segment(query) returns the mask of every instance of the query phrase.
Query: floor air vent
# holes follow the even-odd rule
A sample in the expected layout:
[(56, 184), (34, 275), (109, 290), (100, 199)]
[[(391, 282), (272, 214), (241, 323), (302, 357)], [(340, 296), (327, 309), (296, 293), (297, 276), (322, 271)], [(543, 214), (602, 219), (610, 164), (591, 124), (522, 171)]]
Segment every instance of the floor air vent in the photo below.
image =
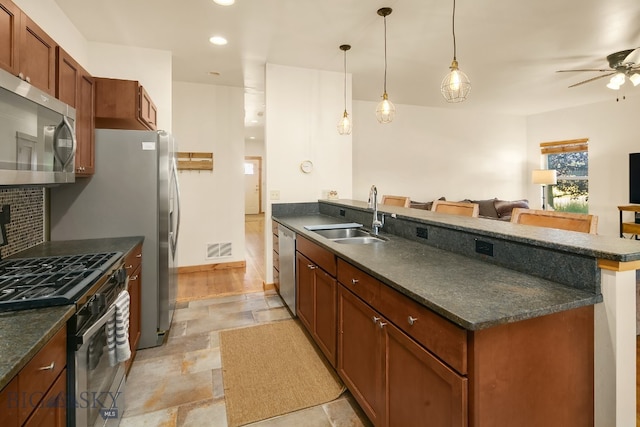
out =
[(207, 244), (206, 251), (206, 259), (214, 259), (219, 258), (228, 257), (232, 256), (232, 242), (225, 242), (223, 243), (211, 243)]

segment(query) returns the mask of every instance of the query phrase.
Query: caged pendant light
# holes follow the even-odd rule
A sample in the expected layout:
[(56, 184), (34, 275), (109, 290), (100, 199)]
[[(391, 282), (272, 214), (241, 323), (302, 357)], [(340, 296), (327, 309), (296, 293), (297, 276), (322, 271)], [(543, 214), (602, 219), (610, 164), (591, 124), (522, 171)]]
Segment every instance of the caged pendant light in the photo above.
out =
[(471, 84), (469, 79), (465, 73), (459, 70), (456, 55), (455, 21), (456, 1), (453, 0), (452, 28), (453, 40), (453, 60), (450, 67), (450, 71), (444, 78), (441, 84), (441, 92), (447, 102), (454, 103), (463, 102), (468, 96), (471, 88)]
[(386, 18), (392, 11), (390, 7), (386, 7), (378, 9), (377, 14), (384, 18), (384, 89), (381, 102), (378, 105), (376, 109), (376, 117), (379, 123), (389, 123), (395, 118), (395, 106), (389, 101), (386, 89), (387, 69), (387, 47), (386, 24)]
[(344, 110), (343, 114), (338, 123), (337, 127), (340, 135), (350, 135), (352, 130), (352, 123), (347, 112), (347, 62), (346, 57), (347, 52), (352, 46), (345, 44), (339, 47), (344, 53)]

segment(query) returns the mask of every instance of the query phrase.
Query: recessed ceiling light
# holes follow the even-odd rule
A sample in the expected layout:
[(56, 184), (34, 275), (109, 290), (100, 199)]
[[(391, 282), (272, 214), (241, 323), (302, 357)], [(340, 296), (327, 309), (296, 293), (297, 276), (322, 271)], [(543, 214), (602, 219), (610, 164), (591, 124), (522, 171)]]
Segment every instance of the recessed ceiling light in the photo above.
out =
[(220, 76), (220, 72), (215, 71), (211, 71), (207, 73), (210, 75), (215, 76)]
[(256, 138), (254, 136), (250, 136), (249, 139), (253, 140)]
[(251, 120), (251, 123), (258, 123), (258, 120)]
[(216, 4), (224, 6), (228, 6), (234, 4), (235, 2), (235, 0), (213, 0)]
[(217, 45), (225, 45), (227, 44), (227, 40), (224, 37), (220, 36), (214, 36), (209, 39), (209, 40), (212, 44)]

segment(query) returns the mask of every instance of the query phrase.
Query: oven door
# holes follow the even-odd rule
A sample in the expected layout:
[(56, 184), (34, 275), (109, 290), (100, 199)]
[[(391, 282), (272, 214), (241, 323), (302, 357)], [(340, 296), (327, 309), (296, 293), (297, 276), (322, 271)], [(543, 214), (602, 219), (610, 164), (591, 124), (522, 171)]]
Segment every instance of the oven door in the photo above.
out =
[(76, 426), (113, 426), (118, 425), (124, 411), (124, 400), (125, 370), (123, 362), (111, 367), (107, 347), (106, 328), (107, 321), (115, 315), (116, 306), (112, 304), (104, 315), (85, 329), (78, 333), (76, 342), (81, 343), (75, 354), (75, 365), (76, 373), (75, 386)]

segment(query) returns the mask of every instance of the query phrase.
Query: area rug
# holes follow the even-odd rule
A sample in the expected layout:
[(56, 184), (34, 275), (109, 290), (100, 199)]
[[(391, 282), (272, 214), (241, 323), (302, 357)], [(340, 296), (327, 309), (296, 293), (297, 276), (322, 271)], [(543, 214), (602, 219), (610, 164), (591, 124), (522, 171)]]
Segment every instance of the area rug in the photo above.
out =
[(229, 427), (235, 427), (332, 401), (339, 397), (345, 388), (335, 372), (307, 336), (297, 320), (287, 320), (267, 324), (220, 332), (220, 347), (225, 398), (228, 423)]

